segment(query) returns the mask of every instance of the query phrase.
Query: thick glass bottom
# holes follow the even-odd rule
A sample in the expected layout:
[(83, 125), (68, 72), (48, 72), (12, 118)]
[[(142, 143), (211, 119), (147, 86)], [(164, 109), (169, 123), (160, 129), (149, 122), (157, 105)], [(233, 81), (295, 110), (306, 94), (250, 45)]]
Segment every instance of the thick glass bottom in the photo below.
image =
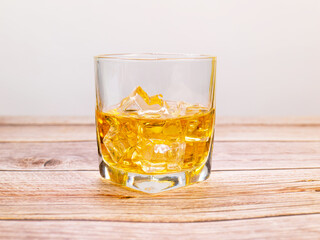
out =
[(210, 176), (211, 168), (211, 159), (210, 154), (207, 160), (203, 165), (196, 168), (189, 170), (180, 172), (163, 174), (157, 174), (151, 175), (134, 173), (130, 172), (126, 172), (122, 170), (108, 165), (102, 159), (99, 167), (101, 176), (106, 179), (114, 183), (136, 190), (148, 193), (158, 193), (163, 191), (170, 190), (181, 187), (189, 185), (206, 180)]

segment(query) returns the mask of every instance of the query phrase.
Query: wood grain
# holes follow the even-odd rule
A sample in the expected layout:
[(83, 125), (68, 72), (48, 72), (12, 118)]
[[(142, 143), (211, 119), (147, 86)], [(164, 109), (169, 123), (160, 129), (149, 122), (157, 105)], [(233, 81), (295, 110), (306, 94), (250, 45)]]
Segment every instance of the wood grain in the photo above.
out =
[(320, 164), (320, 142), (246, 142), (215, 142), (213, 150), (213, 170), (223, 170), (268, 169), (305, 168), (319, 168)]
[(67, 141), (86, 141), (90, 140), (92, 141), (96, 139), (96, 134), (95, 125), (84, 125), (0, 125), (0, 142), (27, 142), (48, 141), (52, 142)]
[(264, 116), (258, 117), (239, 117), (221, 116), (221, 117), (218, 115), (216, 120), (217, 126), (226, 125), (271, 125), (275, 126), (286, 125), (305, 126), (305, 125), (309, 126), (313, 126), (320, 125), (320, 116), (302, 116), (296, 117), (298, 116), (284, 117), (268, 117)]
[[(320, 141), (320, 125), (312, 126), (298, 126), (292, 125), (285, 126), (261, 125), (222, 125), (221, 127), (217, 126), (216, 128), (215, 141)], [(0, 142), (31, 142), (48, 141), (52, 142), (67, 141), (94, 141), (96, 138), (94, 125), (90, 125), (84, 124), (86, 125), (0, 125)]]
[(94, 116), (0, 116), (0, 125), (87, 125), (85, 124), (93, 125), (95, 122)]
[(276, 217), (244, 220), (194, 223), (154, 223), (118, 222), (96, 221), (0, 221), (0, 239), (15, 239), (91, 239), (95, 240), (108, 239), (151, 239), (155, 240), (160, 239), (183, 239), (187, 240), (202, 239), (224, 239), (228, 240), (239, 239), (253, 240), (260, 239), (289, 239), (293, 240), (314, 239), (318, 239), (320, 234), (320, 214), (308, 215), (284, 217)]
[(93, 140), (88, 142), (55, 142), (17, 143), (0, 143), (0, 170), (59, 170), (98, 170), (98, 164), (97, 143)]
[(124, 221), (153, 222), (186, 222), (240, 219), (320, 213), (320, 169), (297, 169), (293, 170), (228, 171), (214, 172), (208, 181), (192, 186), (155, 195), (151, 195), (130, 191), (100, 180), (97, 171), (19, 172), (2, 171), (0, 175), (0, 219), (62, 219)]
[[(286, 142), (215, 142), (213, 153), (213, 170), (266, 169), (310, 168), (320, 168), (320, 142), (292, 142), (289, 144)], [(9, 143), (0, 143), (0, 170), (70, 170), (98, 170), (97, 149), (95, 140), (87, 142), (65, 142)]]

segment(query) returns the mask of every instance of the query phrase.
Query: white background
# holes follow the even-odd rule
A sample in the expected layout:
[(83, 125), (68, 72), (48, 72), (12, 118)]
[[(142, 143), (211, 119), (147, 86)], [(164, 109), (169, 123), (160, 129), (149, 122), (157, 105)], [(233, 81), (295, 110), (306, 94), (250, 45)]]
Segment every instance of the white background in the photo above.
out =
[(249, 116), (320, 115), (320, 1), (316, 0), (222, 0), (218, 1), (210, 0), (156, 0), (89, 0), (85, 1), (59, 0), (0, 0), (0, 115), (93, 115), (95, 101), (94, 86), (93, 55), (105, 53), (138, 52), (158, 52), (203, 53), (216, 55), (218, 59), (217, 86), (217, 115)]

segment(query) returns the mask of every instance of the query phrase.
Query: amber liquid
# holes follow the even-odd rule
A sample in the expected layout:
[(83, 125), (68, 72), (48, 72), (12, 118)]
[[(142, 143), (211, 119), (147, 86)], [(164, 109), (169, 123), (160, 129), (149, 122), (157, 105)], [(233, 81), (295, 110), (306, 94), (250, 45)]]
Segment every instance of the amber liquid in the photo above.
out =
[(160, 174), (185, 171), (199, 167), (206, 162), (210, 150), (210, 146), (212, 142), (215, 113), (214, 109), (210, 110), (196, 105), (190, 105), (183, 114), (176, 117), (154, 116), (141, 116), (134, 114), (131, 115), (122, 113), (116, 109), (112, 109), (106, 112), (96, 111), (97, 140), (98, 140), (99, 153), (105, 163), (115, 168), (129, 172), (145, 174)]

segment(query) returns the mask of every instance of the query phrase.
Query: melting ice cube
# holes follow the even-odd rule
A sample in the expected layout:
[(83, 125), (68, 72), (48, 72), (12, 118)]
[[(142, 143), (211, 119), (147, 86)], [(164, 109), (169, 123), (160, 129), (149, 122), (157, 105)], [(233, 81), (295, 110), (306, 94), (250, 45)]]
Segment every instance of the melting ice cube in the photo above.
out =
[(124, 124), (117, 124), (111, 125), (111, 126), (108, 131), (103, 140), (103, 142), (108, 152), (110, 157), (114, 163), (118, 163), (128, 158), (130, 159), (134, 151), (137, 139), (136, 140), (136, 135), (134, 129), (128, 127), (129, 124), (122, 123)]
[(183, 142), (174, 142), (164, 141), (145, 139), (141, 138), (137, 145), (136, 150), (133, 155), (133, 161), (140, 165), (145, 173), (160, 172), (166, 170), (173, 170), (180, 171), (183, 164), (183, 157), (185, 152), (186, 144)]
[(127, 97), (122, 100), (120, 104), (119, 110), (122, 112), (127, 113), (134, 113), (139, 115), (151, 113), (160, 113), (164, 114), (168, 113), (168, 106), (164, 100), (161, 98), (164, 97), (160, 94), (149, 97), (147, 93), (139, 86)]

